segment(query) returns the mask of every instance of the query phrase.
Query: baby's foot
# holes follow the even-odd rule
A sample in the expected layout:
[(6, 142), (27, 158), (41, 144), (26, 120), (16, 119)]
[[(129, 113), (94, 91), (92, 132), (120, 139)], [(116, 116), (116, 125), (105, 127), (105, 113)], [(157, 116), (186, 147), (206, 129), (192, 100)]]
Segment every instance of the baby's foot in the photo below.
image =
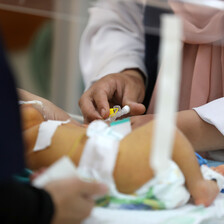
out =
[(194, 189), (192, 193), (192, 196), (196, 205), (200, 205), (201, 204), (207, 207), (207, 206), (211, 205), (211, 204), (214, 200), (218, 194), (219, 192), (219, 190), (216, 182), (211, 180), (201, 180), (196, 183)]
[(224, 164), (216, 167), (211, 167), (211, 169), (219, 173), (224, 176)]

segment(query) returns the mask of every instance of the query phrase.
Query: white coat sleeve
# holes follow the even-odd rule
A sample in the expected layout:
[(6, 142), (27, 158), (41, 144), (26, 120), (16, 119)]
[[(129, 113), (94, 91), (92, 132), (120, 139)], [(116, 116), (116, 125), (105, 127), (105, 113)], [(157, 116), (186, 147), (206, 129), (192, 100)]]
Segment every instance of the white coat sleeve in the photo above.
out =
[(133, 0), (126, 1), (106, 0), (100, 0), (89, 10), (90, 16), (89, 21), (81, 39), (80, 48), (80, 64), (86, 89), (90, 87), (92, 83), (106, 75), (113, 73), (117, 73), (129, 68), (137, 68), (141, 70), (143, 74), (146, 74), (146, 69), (144, 63), (144, 28), (143, 24), (144, 6), (143, 4), (138, 4)]
[(196, 108), (193, 108), (201, 118), (202, 119), (206, 122), (213, 125), (224, 135), (224, 97), (223, 97), (216, 100), (210, 102), (206, 104)]

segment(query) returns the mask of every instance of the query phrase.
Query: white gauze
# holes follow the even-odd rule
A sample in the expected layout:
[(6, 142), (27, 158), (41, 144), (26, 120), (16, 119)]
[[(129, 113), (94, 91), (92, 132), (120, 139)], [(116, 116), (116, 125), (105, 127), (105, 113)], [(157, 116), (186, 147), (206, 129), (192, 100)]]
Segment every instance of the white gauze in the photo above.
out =
[(84, 148), (80, 161), (78, 169), (79, 173), (83, 176), (87, 178), (92, 178), (99, 181), (103, 182), (111, 186), (111, 185), (115, 187), (113, 179), (113, 172), (116, 161), (117, 156), (119, 147), (119, 143), (121, 139), (117, 133), (112, 130), (105, 122), (101, 121), (93, 121), (89, 126), (87, 130), (87, 136), (89, 137)]

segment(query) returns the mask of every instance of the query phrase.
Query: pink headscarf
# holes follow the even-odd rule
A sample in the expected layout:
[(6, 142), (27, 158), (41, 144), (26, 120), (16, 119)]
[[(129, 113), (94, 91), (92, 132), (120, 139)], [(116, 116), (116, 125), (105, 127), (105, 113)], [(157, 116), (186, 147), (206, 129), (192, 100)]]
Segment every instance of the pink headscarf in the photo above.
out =
[[(184, 32), (183, 43), (184, 41), (183, 52), (182, 75), (180, 90), (179, 110), (185, 110), (205, 104), (211, 101), (224, 96), (224, 49), (223, 45), (224, 41), (224, 11), (204, 6), (186, 3), (170, 2), (171, 6), (174, 12), (179, 15), (183, 22)], [(156, 88), (157, 90), (157, 85), (156, 85), (149, 108), (147, 113), (153, 113), (154, 111)]]

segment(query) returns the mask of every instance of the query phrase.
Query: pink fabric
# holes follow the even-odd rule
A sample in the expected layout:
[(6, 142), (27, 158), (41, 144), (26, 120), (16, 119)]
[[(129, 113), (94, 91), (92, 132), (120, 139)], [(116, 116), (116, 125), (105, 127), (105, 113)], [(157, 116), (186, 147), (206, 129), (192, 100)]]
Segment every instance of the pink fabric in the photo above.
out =
[[(182, 3), (177, 3), (171, 2), (171, 6), (175, 13), (182, 19), (184, 28), (184, 35), (183, 40), (184, 44), (183, 49), (182, 77), (180, 89), (180, 93), (179, 110), (191, 109), (193, 107), (197, 107), (224, 96), (224, 49), (223, 45), (224, 41), (224, 11), (204, 6), (200, 6), (192, 4)], [(149, 108), (147, 113), (153, 113), (154, 111), (157, 83), (156, 85)]]

